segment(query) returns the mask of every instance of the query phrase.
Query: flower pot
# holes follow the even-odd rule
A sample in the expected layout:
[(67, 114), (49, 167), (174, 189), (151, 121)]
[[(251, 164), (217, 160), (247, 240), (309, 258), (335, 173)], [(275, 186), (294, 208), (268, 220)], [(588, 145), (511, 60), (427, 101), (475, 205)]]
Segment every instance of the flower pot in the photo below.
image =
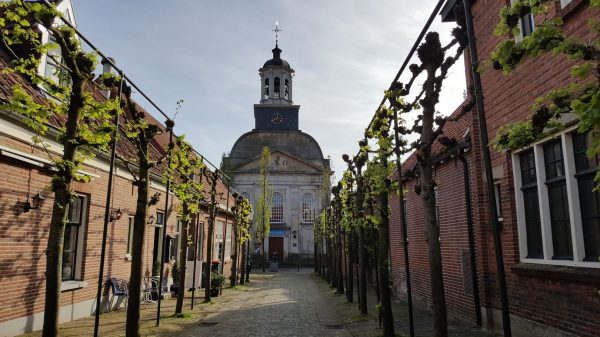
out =
[(219, 289), (217, 288), (211, 288), (211, 297), (218, 297), (219, 295)]

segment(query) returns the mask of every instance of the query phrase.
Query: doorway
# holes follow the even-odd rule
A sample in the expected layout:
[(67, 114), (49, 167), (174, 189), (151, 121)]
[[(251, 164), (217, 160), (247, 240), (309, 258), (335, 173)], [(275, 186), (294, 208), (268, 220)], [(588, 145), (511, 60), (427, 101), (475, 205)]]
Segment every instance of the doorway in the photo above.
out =
[(268, 258), (272, 261), (276, 261), (274, 260), (280, 261), (282, 260), (284, 253), (283, 249), (284, 245), (284, 238), (282, 237), (269, 237), (269, 253)]

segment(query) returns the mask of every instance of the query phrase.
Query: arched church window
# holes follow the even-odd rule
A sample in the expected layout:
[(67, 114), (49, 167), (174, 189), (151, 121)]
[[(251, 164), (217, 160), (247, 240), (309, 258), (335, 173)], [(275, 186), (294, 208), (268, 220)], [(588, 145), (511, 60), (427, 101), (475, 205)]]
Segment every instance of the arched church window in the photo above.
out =
[(310, 223), (314, 222), (314, 207), (313, 209), (314, 200), (313, 195), (310, 193), (305, 193), (302, 199), (302, 222), (306, 223)]
[(285, 99), (289, 99), (289, 80), (287, 79), (285, 79), (284, 90), (284, 97)]
[(264, 86), (264, 97), (265, 99), (268, 98), (269, 94), (269, 79), (267, 79), (269, 78), (265, 79)]
[(283, 223), (283, 198), (281, 194), (277, 192), (274, 192), (272, 196), (271, 207), (271, 222), (274, 223)]
[(279, 99), (280, 97), (280, 79), (279, 77), (275, 77), (274, 82), (274, 97), (275, 99)]

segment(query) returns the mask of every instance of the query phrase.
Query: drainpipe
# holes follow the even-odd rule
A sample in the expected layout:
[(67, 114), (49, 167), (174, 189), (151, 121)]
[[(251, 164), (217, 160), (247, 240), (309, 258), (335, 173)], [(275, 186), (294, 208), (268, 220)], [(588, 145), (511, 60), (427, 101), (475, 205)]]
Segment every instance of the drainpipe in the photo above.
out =
[(473, 222), (472, 217), (472, 210), (469, 171), (468, 164), (463, 154), (462, 150), (459, 150), (458, 159), (462, 162), (463, 166), (464, 184), (466, 209), (468, 236), (468, 240), (470, 257), (471, 271), (472, 277), (473, 297), (476, 321), (478, 326), (481, 327), (482, 323), (480, 299), (480, 294), (478, 284), (475, 245)]
[(469, 45), (470, 57), (470, 69), (473, 80), (477, 110), (480, 137), (483, 156), (483, 160), (487, 191), (490, 222), (492, 224), (495, 248), (496, 265), (502, 314), (503, 332), (505, 337), (512, 337), (511, 329), (507, 290), (502, 247), (501, 231), (497, 213), (495, 196), (493, 182), (493, 178), (489, 146), (487, 125), (485, 115), (482, 88), (480, 76), (477, 67), (479, 61), (477, 53), (471, 8), (472, 4), (472, 0), (463, 0), (463, 5)]

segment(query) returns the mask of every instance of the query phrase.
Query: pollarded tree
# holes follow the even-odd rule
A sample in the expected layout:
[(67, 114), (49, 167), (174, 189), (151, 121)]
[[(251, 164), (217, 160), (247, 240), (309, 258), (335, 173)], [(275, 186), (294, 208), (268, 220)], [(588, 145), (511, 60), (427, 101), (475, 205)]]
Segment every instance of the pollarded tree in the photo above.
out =
[[(563, 22), (562, 17), (548, 15), (555, 1), (545, 0), (532, 0), (530, 1), (514, 1), (512, 6), (503, 8), (500, 13), (501, 20), (495, 30), (495, 34), (507, 38), (498, 45), (490, 60), (494, 68), (509, 73), (527, 58), (533, 58), (549, 52), (559, 55), (563, 55), (577, 62), (571, 68), (572, 81), (568, 85), (553, 89), (532, 102), (532, 115), (528, 120), (510, 124), (498, 133), (495, 144), (498, 149), (513, 150), (527, 146), (546, 136), (546, 132), (562, 125), (559, 120), (564, 113), (575, 112), (579, 119), (579, 133), (589, 133), (591, 142), (588, 148), (588, 155), (591, 159), (600, 154), (600, 39), (600, 23), (597, 17), (589, 19), (588, 26), (594, 37), (590, 40), (585, 40), (572, 36), (566, 36), (562, 29)], [(511, 35), (519, 35), (518, 23), (521, 17), (528, 14), (536, 14), (543, 19), (529, 36), (524, 37), (521, 42), (515, 42)], [(592, 0), (584, 4), (590, 10), (600, 7), (600, 1)], [(596, 181), (600, 180), (600, 170), (596, 175)]]
[(186, 141), (184, 136), (179, 136), (175, 141), (175, 145), (172, 151), (170, 162), (165, 172), (164, 181), (169, 180), (171, 188), (179, 200), (178, 211), (181, 222), (180, 234), (181, 242), (179, 253), (179, 282), (175, 313), (180, 315), (183, 310), (183, 304), (185, 292), (185, 285), (187, 257), (187, 249), (191, 239), (189, 235), (189, 226), (191, 221), (199, 212), (199, 204), (202, 198), (201, 192), (202, 190), (201, 174), (204, 167), (202, 160), (193, 150), (192, 146)]
[(271, 213), (271, 198), (272, 194), (269, 185), (270, 159), (271, 157), (269, 148), (266, 145), (261, 152), (260, 163), (260, 187), (261, 191), (257, 201), (256, 210), (254, 214), (254, 219), (256, 238), (261, 241), (262, 259), (262, 269), (265, 273), (265, 263), (266, 259), (265, 244), (264, 240), (268, 237), (270, 229)]
[(378, 109), (369, 129), (367, 131), (367, 137), (376, 141), (377, 145), (376, 155), (368, 164), (369, 168), (367, 175), (372, 199), (377, 201), (377, 211), (369, 218), (377, 225), (378, 233), (378, 250), (377, 254), (379, 279), (380, 315), (383, 328), (383, 336), (388, 337), (395, 336), (391, 302), (391, 295), (389, 283), (389, 210), (388, 201), (389, 193), (392, 188), (392, 183), (390, 179), (392, 164), (391, 166), (389, 158), (393, 151), (392, 146), (393, 142), (390, 133), (390, 127), (393, 115), (392, 110), (382, 106)]
[(208, 304), (211, 300), (211, 270), (210, 270), (213, 257), (213, 250), (212, 252), (213, 244), (214, 228), (215, 220), (218, 209), (218, 205), (216, 200), (217, 194), (217, 186), (219, 178), (219, 174), (218, 171), (210, 172), (212, 171), (205, 171), (207, 183), (210, 185), (210, 202), (208, 206), (209, 217), (208, 220), (207, 247), (207, 254), (206, 259), (209, 269), (204, 274), (205, 295), (204, 302)]
[[(236, 239), (236, 248), (234, 261), (237, 261), (238, 257), (238, 243), (241, 248), (242, 256), (240, 264), (241, 264), (241, 271), (240, 284), (244, 284), (245, 265), (247, 256), (246, 253), (246, 248), (247, 242), (251, 239), (250, 230), (252, 211), (252, 207), (248, 199), (240, 196), (236, 199), (235, 212), (234, 227)], [(232, 271), (233, 276), (232, 281), (232, 286), (235, 286), (237, 281), (236, 270)]]
[[(2, 15), (0, 19), (1, 41), (3, 46), (13, 57), (13, 69), (6, 70), (20, 74), (42, 89), (50, 98), (41, 104), (36, 101), (30, 92), (17, 84), (13, 89), (13, 98), (1, 108), (20, 114), (25, 117), (23, 121), (35, 132), (34, 142), (46, 150), (56, 170), (52, 178), (51, 189), (54, 193), (54, 199), (46, 255), (46, 289), (44, 315), (43, 336), (54, 336), (58, 334), (65, 225), (69, 216), (69, 205), (74, 200), (73, 181), (87, 181), (87, 177), (78, 174), (84, 162), (98, 152), (106, 151), (114, 130), (114, 118), (120, 110), (117, 100), (97, 100), (92, 93), (99, 93), (99, 89), (109, 90), (121, 83), (115, 76), (105, 75), (101, 77), (102, 88), (98, 88), (93, 71), (97, 64), (97, 54), (84, 52), (74, 30), (65, 25), (57, 24), (61, 13), (54, 7), (18, 0), (0, 3)], [(56, 140), (63, 146), (63, 153), (58, 155), (50, 154), (41, 136), (49, 137), (48, 131), (51, 121), (61, 121)], [(39, 59), (44, 53), (57, 64), (57, 73), (49, 79), (38, 74)], [(54, 38), (55, 43), (42, 43), (37, 28), (38, 24), (46, 28)]]
[[(434, 194), (435, 184), (433, 173), (434, 156), (432, 152), (432, 146), (437, 141), (442, 142), (443, 128), (446, 123), (460, 118), (470, 110), (466, 108), (451, 117), (444, 118), (438, 115), (436, 109), (439, 99), (443, 82), (447, 75), (449, 70), (462, 55), (467, 45), (467, 38), (463, 12), (461, 4), (455, 7), (458, 26), (452, 30), (452, 40), (447, 45), (442, 46), (437, 32), (431, 32), (426, 35), (425, 40), (416, 50), (421, 64), (412, 64), (409, 68), (412, 74), (410, 81), (405, 85), (401, 83), (395, 83), (390, 91), (386, 92), (386, 96), (389, 100), (394, 116), (399, 116), (402, 121), (402, 115), (420, 107), (421, 112), (410, 130), (403, 126), (398, 127), (400, 134), (419, 133), (419, 138), (412, 146), (415, 151), (420, 174), (421, 184), (420, 196), (423, 204), (426, 237), (428, 249), (434, 320), (434, 336), (447, 336), (447, 317), (441, 251), (439, 239), (440, 235), (438, 222), (435, 211), (436, 207)], [(421, 90), (416, 95), (414, 101), (410, 102), (405, 101), (414, 82), (422, 73), (426, 76)], [(398, 148), (403, 148), (405, 144), (399, 144)]]
[[(141, 288), (143, 275), (143, 249), (146, 236), (146, 226), (149, 206), (155, 205), (159, 200), (159, 195), (150, 196), (149, 192), (150, 176), (150, 171), (164, 160), (163, 154), (151, 149), (151, 143), (156, 136), (162, 133), (161, 128), (157, 125), (149, 123), (146, 113), (134, 102), (131, 96), (131, 87), (124, 87), (123, 91), (127, 112), (123, 127), (128, 140), (135, 144), (136, 154), (133, 158), (119, 158), (130, 172), (134, 179), (134, 184), (137, 188), (136, 212), (134, 218), (134, 225), (132, 241), (132, 254), (127, 312), (126, 331), (126, 337), (138, 337), (140, 325)], [(166, 131), (171, 133), (174, 126), (173, 121), (169, 120), (166, 123)], [(168, 151), (170, 152), (173, 146), (171, 142)], [(130, 166), (134, 165), (135, 170)]]

